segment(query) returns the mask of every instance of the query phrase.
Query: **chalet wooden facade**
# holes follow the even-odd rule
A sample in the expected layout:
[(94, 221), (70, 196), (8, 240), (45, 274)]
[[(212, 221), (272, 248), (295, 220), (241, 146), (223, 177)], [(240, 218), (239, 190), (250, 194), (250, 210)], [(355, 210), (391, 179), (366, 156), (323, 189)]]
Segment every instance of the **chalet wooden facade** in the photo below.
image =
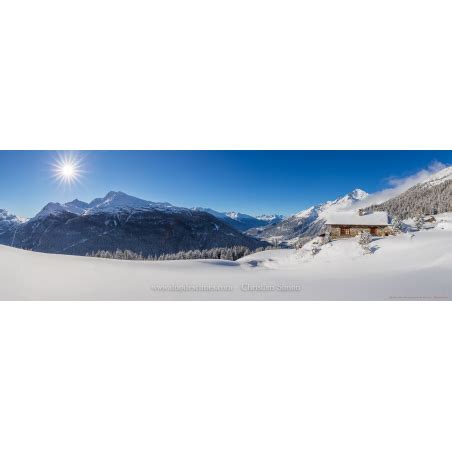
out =
[(388, 221), (388, 216), (386, 212), (364, 213), (360, 210), (360, 214), (348, 213), (337, 213), (330, 216), (326, 223), (332, 239), (355, 237), (362, 232), (368, 232), (372, 235), (382, 237), (390, 235), (392, 231)]

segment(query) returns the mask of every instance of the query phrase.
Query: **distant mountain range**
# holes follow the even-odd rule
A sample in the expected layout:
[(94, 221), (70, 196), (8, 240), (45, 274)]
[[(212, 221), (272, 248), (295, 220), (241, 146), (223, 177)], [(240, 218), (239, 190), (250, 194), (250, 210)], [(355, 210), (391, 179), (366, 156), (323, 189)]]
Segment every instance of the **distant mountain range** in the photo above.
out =
[[(100, 250), (115, 251), (119, 249), (126, 249), (147, 255), (157, 255), (197, 249), (208, 249), (218, 247), (244, 246), (253, 249), (273, 243), (290, 245), (301, 238), (313, 237), (322, 231), (328, 216), (337, 211), (353, 210), (371, 205), (374, 197), (358, 188), (344, 196), (313, 206), (287, 218), (280, 215), (263, 215), (258, 217), (236, 212), (220, 212), (207, 208), (197, 207), (192, 209), (177, 207), (165, 202), (153, 202), (134, 197), (122, 192), (112, 191), (102, 198), (97, 198), (88, 203), (76, 199), (65, 204), (49, 203), (34, 217), (29, 219), (18, 217), (4, 210), (0, 210), (0, 244), (11, 245), (36, 251), (82, 255)], [(452, 167), (449, 166), (403, 192), (382, 203), (371, 206), (374, 210), (386, 210), (389, 214), (406, 218), (414, 216), (419, 212), (432, 214), (452, 211)]]
[(369, 194), (360, 189), (356, 189), (346, 195), (335, 200), (313, 206), (285, 219), (277, 224), (268, 226), (261, 228), (257, 228), (247, 231), (248, 234), (260, 239), (280, 243), (289, 243), (293, 240), (302, 237), (308, 237), (317, 235), (323, 228), (329, 214), (338, 210), (350, 209), (354, 203), (364, 200)]
[(4, 244), (44, 252), (82, 255), (100, 250), (114, 251), (118, 249), (127, 249), (145, 255), (157, 255), (185, 250), (204, 249), (219, 247), (245, 246), (252, 249), (267, 245), (257, 239), (242, 233), (220, 219), (206, 212), (172, 206), (168, 203), (157, 203), (140, 199), (121, 192), (112, 192), (87, 204), (77, 199), (65, 204), (49, 203), (34, 217), (26, 221), (3, 211), (0, 220), (0, 244)]
[(199, 207), (196, 207), (192, 210), (206, 212), (222, 220), (239, 231), (243, 232), (253, 228), (262, 227), (279, 223), (284, 219), (284, 216), (275, 214), (271, 215), (263, 215), (255, 217), (243, 213), (235, 212), (219, 212), (212, 209)]
[(69, 212), (78, 215), (92, 215), (98, 213), (108, 213), (112, 214), (123, 211), (152, 210), (165, 210), (170, 211), (183, 210), (185, 209), (175, 207), (168, 203), (163, 203), (148, 201), (129, 195), (120, 191), (111, 191), (102, 198), (97, 198), (89, 203), (84, 202), (77, 199), (64, 204), (56, 203), (48, 203), (34, 218), (41, 218), (52, 214), (54, 215), (63, 212)]

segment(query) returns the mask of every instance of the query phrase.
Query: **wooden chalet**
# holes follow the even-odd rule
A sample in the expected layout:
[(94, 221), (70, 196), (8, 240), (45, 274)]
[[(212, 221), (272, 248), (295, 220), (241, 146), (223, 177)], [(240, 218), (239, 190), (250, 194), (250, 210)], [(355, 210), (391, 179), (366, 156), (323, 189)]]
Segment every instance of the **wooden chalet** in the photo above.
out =
[(327, 219), (326, 224), (332, 238), (348, 238), (356, 236), (362, 232), (369, 232), (371, 235), (383, 237), (391, 234), (392, 230), (389, 224), (387, 212), (376, 212), (366, 213), (363, 211), (359, 211), (359, 213), (341, 212), (334, 213)]

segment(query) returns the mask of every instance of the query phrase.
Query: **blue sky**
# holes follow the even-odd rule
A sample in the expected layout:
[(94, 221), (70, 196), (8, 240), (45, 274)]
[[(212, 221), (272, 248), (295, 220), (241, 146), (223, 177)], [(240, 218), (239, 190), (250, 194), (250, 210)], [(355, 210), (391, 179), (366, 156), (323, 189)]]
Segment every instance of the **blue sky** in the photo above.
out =
[[(67, 152), (41, 151), (0, 151), (0, 208), (5, 208), (18, 215), (33, 216), (49, 201), (64, 202), (77, 198), (88, 202), (97, 197), (101, 197), (111, 190), (120, 190), (132, 195), (154, 201), (166, 201), (175, 205), (188, 207), (201, 206), (223, 211), (235, 210), (251, 214), (274, 213), (291, 214), (317, 203), (336, 198), (358, 187), (371, 193), (388, 187), (392, 178), (405, 178), (438, 162), (452, 165), (452, 151), (89, 151)], [(53, 165), (58, 157), (64, 157), (69, 155), (81, 160), (82, 180), (72, 186), (55, 181)]]

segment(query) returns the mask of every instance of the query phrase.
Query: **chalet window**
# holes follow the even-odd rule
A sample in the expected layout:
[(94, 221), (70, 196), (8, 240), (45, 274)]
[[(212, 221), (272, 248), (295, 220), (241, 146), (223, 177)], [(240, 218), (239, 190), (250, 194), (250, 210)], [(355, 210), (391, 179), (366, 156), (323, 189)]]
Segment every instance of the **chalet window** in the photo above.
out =
[(346, 227), (341, 227), (340, 229), (341, 233), (341, 236), (349, 236), (350, 234), (350, 228)]

